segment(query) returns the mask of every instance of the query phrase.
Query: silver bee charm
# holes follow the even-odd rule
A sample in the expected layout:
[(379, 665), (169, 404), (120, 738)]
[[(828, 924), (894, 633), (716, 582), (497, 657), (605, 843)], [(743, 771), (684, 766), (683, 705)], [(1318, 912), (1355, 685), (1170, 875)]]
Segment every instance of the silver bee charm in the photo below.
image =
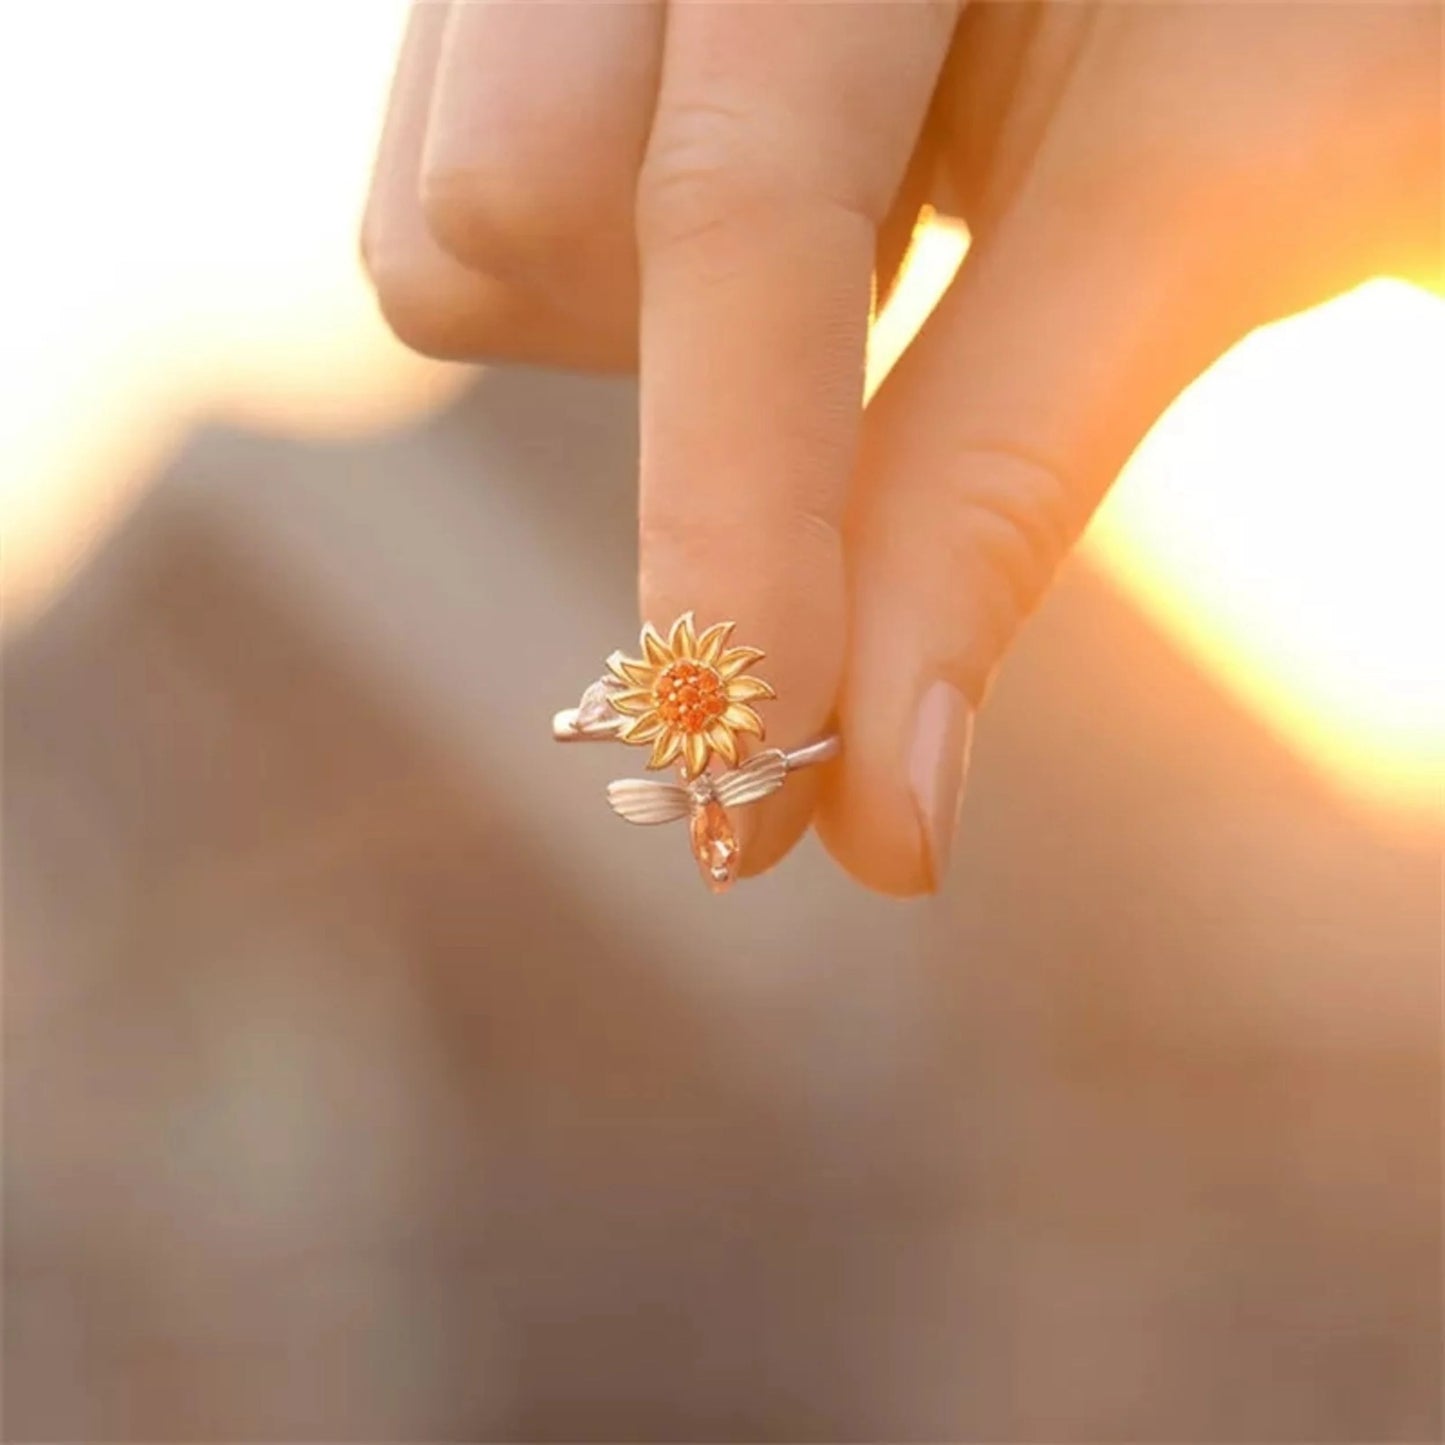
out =
[(621, 817), (634, 824), (655, 825), (687, 818), (693, 853), (706, 884), (715, 892), (725, 891), (738, 876), (739, 846), (727, 809), (762, 800), (780, 788), (790, 768), (790, 756), (781, 750), (771, 749), (755, 755), (733, 770), (717, 775), (705, 774), (675, 783), (646, 779), (617, 780), (608, 785), (607, 794), (610, 805)]
[(648, 779), (623, 779), (608, 784), (607, 799), (617, 815), (634, 824), (655, 825), (692, 817), (713, 802), (731, 808), (761, 801), (782, 786), (789, 768), (787, 755), (779, 749), (769, 749), (753, 756), (737, 768), (716, 776), (705, 774), (688, 782), (674, 783)]

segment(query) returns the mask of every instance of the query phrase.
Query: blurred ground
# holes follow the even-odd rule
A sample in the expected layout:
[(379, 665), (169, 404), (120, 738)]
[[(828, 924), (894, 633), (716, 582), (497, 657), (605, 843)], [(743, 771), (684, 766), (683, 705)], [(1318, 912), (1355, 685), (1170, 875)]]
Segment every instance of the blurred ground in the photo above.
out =
[(674, 836), (620, 833), (599, 795), (616, 759), (557, 755), (546, 722), (631, 628), (632, 393), (624, 386), (497, 372), (429, 425), (355, 447), (210, 430), (196, 436), (54, 607), (8, 641), (5, 664), (5, 1438), (38, 1440), (363, 1439), (1423, 1441), (1441, 1438), (1441, 1006), (1438, 838), (1355, 814), (1161, 642), (1095, 573), (1076, 566), (1024, 638), (984, 718), (954, 877), (940, 901), (909, 907), (861, 896), (810, 846), (772, 877), (712, 901)]

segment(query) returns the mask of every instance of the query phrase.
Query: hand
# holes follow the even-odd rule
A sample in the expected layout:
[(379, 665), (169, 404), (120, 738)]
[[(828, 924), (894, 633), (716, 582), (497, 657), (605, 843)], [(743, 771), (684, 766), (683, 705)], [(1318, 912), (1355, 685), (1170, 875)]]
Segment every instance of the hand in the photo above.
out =
[[(641, 370), (640, 587), (642, 614), (663, 625), (690, 607), (703, 622), (736, 617), (739, 637), (769, 652), (769, 741), (792, 747), (839, 719), (846, 751), (819, 792), (807, 773), (756, 810), (746, 872), (770, 866), (815, 817), (826, 846), (863, 883), (904, 895), (936, 886), (948, 860), (973, 713), (1010, 641), (1127, 456), (1180, 389), (1248, 330), (1382, 271), (1418, 273), (1441, 254), (1441, 10), (1434, 4), (1211, 5), (866, 3), (429, 3), (412, 14), (364, 228), (364, 252), (384, 311), (401, 338), (426, 353)], [(861, 386), (875, 270), (888, 280), (924, 201), (967, 219), (975, 244), (956, 281), (865, 414)]]

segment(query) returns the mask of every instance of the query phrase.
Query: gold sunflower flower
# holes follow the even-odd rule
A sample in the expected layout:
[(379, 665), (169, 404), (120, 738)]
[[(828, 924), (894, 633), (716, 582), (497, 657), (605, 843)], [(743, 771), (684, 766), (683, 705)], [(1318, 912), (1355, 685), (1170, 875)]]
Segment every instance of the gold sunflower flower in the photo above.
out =
[(769, 683), (744, 674), (744, 669), (764, 656), (760, 649), (726, 646), (735, 624), (722, 621), (696, 634), (691, 612), (677, 619), (665, 640), (650, 623), (643, 626), (640, 642), (643, 656), (635, 660), (616, 653), (607, 661), (608, 669), (625, 687), (610, 694), (609, 701), (624, 720), (615, 737), (635, 745), (652, 745), (648, 768), (659, 769), (680, 758), (687, 778), (700, 776), (714, 753), (736, 767), (740, 758), (738, 735), (765, 736), (762, 719), (750, 703), (776, 696)]

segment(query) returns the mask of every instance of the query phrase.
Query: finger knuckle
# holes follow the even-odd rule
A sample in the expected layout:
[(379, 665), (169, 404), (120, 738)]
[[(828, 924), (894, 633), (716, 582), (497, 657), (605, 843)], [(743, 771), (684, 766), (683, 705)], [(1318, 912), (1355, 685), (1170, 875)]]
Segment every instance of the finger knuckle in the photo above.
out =
[(500, 304), (479, 315), (477, 308), (459, 306), (455, 288), (428, 266), (364, 248), (363, 259), (382, 317), (396, 337), (409, 348), (425, 356), (441, 360), (467, 360), (502, 348), (506, 335), (505, 310)]
[(1082, 489), (1056, 465), (1010, 446), (998, 445), (974, 450), (960, 460), (949, 508), (955, 524), (948, 532), (951, 539), (950, 574), (955, 577), (979, 576), (981, 570), (1000, 584), (1001, 599), (1014, 625), (1034, 612), (1081, 530), (1084, 519), (1076, 499)]
[(505, 277), (571, 258), (606, 226), (606, 213), (597, 196), (585, 188), (571, 186), (541, 173), (528, 177), (507, 169), (447, 168), (424, 171), (420, 187), (420, 202), (427, 229), (438, 245), (459, 261), (493, 276)]
[(640, 245), (653, 250), (684, 244), (746, 225), (758, 215), (785, 203), (787, 192), (775, 165), (765, 162), (749, 139), (750, 121), (727, 105), (699, 102), (674, 108), (656, 130), (638, 179), (635, 224)]

